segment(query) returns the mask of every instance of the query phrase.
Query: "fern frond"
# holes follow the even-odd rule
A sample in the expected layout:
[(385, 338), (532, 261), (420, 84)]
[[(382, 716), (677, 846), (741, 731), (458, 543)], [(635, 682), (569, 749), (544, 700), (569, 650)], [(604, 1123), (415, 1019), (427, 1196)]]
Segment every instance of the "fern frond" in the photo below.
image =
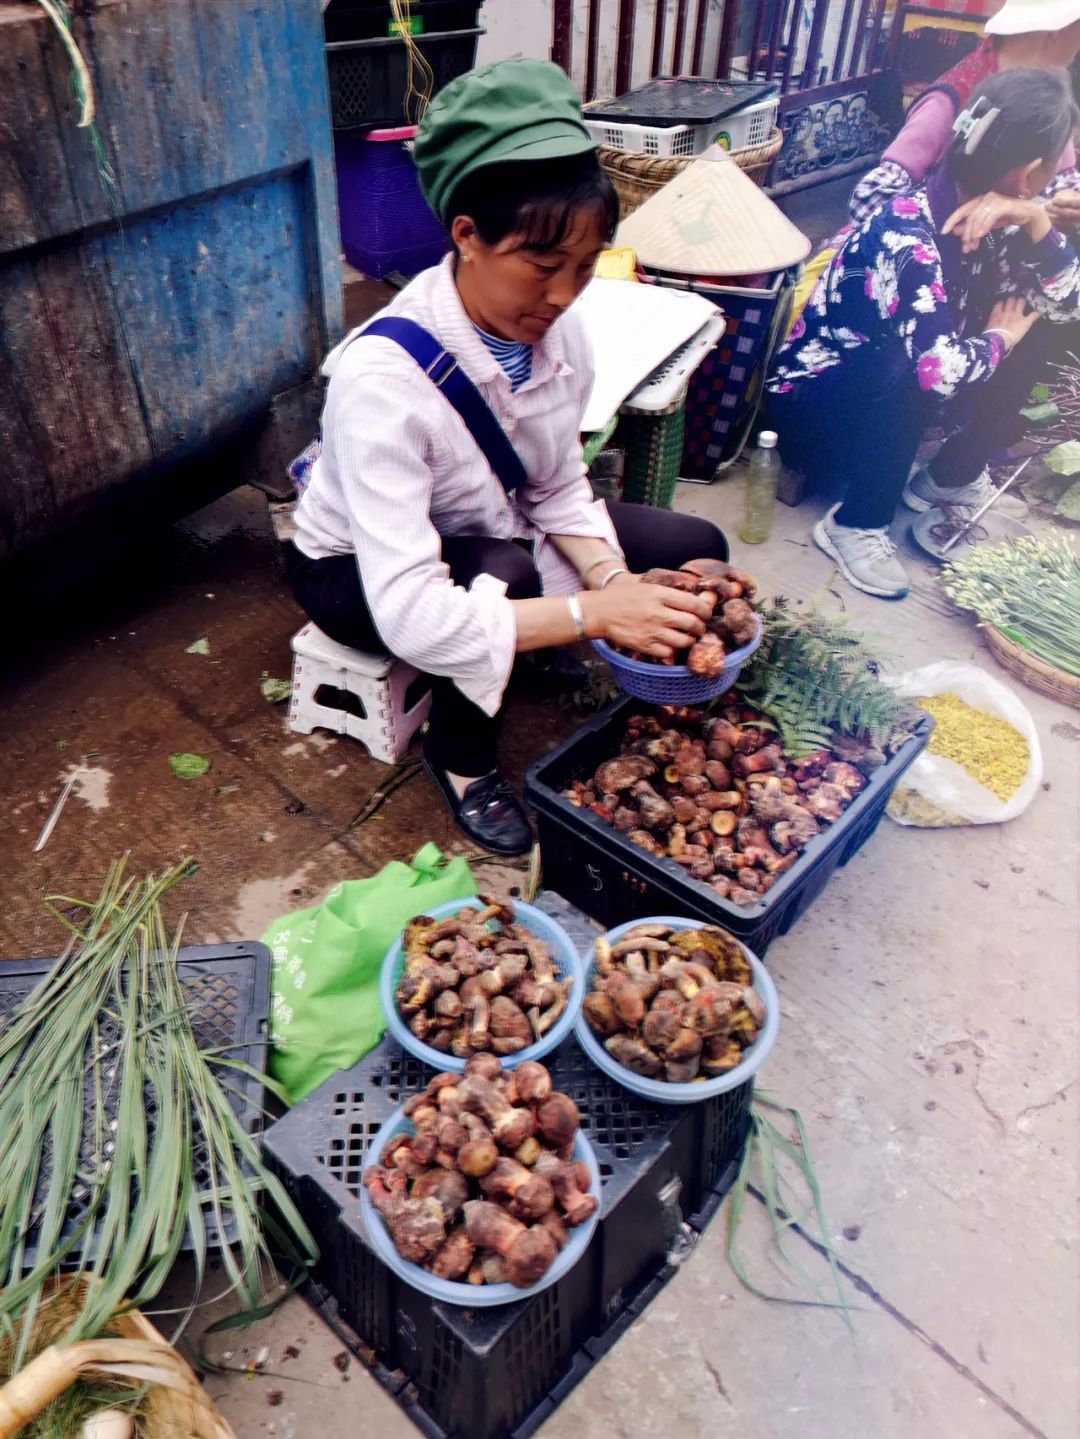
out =
[(903, 728), (908, 708), (878, 679), (879, 658), (869, 647), (863, 635), (843, 618), (825, 615), (815, 609), (798, 611), (782, 599), (761, 608), (764, 627), (763, 642), (738, 683), (739, 692), (776, 723), (786, 753), (795, 758), (828, 746), (838, 734), (870, 736), (876, 743), (885, 743)]

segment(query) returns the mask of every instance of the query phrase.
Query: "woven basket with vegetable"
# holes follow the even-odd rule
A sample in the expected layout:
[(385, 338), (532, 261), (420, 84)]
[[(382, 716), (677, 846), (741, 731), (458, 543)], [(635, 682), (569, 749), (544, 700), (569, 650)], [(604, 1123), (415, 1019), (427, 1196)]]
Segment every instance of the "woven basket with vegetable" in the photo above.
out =
[[(235, 1439), (234, 1432), (217, 1410), (185, 1361), (137, 1309), (115, 1314), (97, 1338), (68, 1345), (56, 1343), (86, 1305), (88, 1281), (79, 1275), (46, 1286), (29, 1345), (33, 1357), (0, 1387), (0, 1439), (129, 1439)], [(15, 1345), (12, 1339), (0, 1339), (0, 1382), (7, 1376), (13, 1362)]]
[(1080, 565), (1063, 535), (1046, 539), (1027, 537), (995, 546), (976, 547), (969, 555), (944, 567), (943, 587), (958, 606), (970, 610), (983, 622), (989, 647), (1002, 666), (1040, 692), (1080, 709)]

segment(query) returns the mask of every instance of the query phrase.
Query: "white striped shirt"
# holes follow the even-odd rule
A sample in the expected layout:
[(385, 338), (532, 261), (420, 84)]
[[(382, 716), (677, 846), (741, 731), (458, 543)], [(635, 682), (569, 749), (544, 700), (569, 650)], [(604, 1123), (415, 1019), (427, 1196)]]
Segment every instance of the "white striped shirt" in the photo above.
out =
[(452, 258), (417, 277), (382, 313), (408, 316), (436, 335), (476, 384), (523, 461), (528, 480), (509, 498), (456, 411), (399, 346), (381, 336), (350, 343), (356, 331), (331, 352), (322, 370), (330, 379), (323, 415), (323, 447), (296, 510), (296, 545), (310, 559), (355, 551), (367, 603), (378, 631), (390, 651), (425, 672), (452, 677), (464, 694), (491, 715), (499, 709), (517, 648), (513, 609), (501, 582), (481, 574), (468, 591), (454, 584), (441, 557), (441, 536), (531, 537), (545, 594), (565, 594), (580, 589), (580, 577), (545, 536), (597, 536), (619, 550), (605, 506), (592, 498), (577, 434), (592, 382), (592, 362), (583, 328), (574, 314), (564, 315), (533, 350), (532, 375), (516, 390), (465, 314), (453, 280)]

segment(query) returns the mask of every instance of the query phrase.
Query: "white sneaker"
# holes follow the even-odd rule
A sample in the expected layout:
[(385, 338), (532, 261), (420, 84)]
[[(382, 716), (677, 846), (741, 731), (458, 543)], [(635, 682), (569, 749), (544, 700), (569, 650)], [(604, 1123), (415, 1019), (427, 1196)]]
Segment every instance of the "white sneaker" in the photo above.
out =
[(840, 504), (834, 506), (814, 528), (813, 537), (817, 546), (833, 559), (848, 582), (865, 593), (882, 598), (903, 598), (909, 591), (908, 577), (896, 556), (896, 549), (885, 528), (861, 529), (840, 525), (834, 520)]
[[(959, 487), (942, 487), (935, 482), (926, 466), (918, 466), (913, 469), (903, 490), (903, 502), (911, 510), (920, 514), (942, 506), (958, 506), (975, 511), (991, 499), (997, 490), (985, 468), (970, 485)], [(1027, 506), (1019, 496), (1010, 492), (995, 503), (994, 508), (1003, 514), (1021, 519), (1027, 512)]]

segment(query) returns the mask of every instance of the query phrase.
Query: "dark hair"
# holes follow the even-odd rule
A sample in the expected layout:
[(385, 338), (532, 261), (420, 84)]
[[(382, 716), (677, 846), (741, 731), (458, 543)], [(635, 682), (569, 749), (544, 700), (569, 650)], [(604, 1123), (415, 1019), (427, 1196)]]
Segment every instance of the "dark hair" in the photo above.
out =
[(543, 253), (563, 244), (580, 211), (592, 211), (599, 219), (602, 235), (609, 242), (614, 235), (619, 219), (618, 199), (609, 176), (602, 170), (596, 152), (590, 151), (581, 155), (553, 160), (512, 162), (483, 167), (467, 176), (453, 192), (444, 220), (448, 229), (459, 214), (472, 218), (483, 241), (492, 246), (513, 235), (520, 236), (520, 247)]
[(972, 153), (967, 153), (969, 135), (955, 134), (948, 155), (948, 167), (952, 180), (969, 195), (978, 195), (994, 188), (1009, 171), (1037, 160), (1056, 164), (1080, 118), (1067, 72), (1060, 69), (1018, 68), (998, 72), (986, 80), (970, 97), (965, 113), (973, 118), (976, 129), (990, 112), (998, 112), (977, 138)]

